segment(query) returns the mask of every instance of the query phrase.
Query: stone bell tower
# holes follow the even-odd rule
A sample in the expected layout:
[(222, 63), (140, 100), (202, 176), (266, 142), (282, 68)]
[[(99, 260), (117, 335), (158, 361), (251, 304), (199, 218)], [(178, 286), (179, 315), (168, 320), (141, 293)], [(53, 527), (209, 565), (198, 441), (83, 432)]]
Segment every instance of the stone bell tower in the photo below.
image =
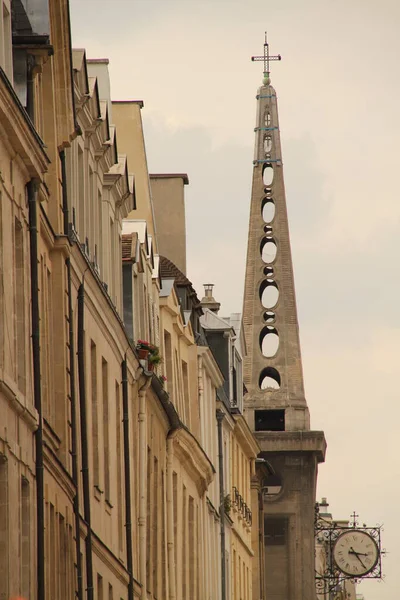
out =
[(259, 465), (268, 465), (268, 475), (265, 469), (262, 481), (263, 519), (260, 523), (261, 546), (254, 549), (260, 560), (254, 561), (253, 600), (312, 600), (316, 599), (314, 560), (314, 512), (318, 463), (324, 461), (326, 444), (323, 432), (311, 431), (309, 413), (305, 398), (285, 192), (276, 92), (270, 84), (269, 65), (270, 60), (280, 60), (280, 56), (269, 56), (269, 47), (265, 39), (264, 56), (251, 59), (264, 61), (264, 80), (257, 94), (257, 119), (255, 131), (255, 148), (243, 312), (244, 330), (248, 351), (244, 367), (244, 381), (246, 386), (245, 407), (247, 420), (261, 447)]

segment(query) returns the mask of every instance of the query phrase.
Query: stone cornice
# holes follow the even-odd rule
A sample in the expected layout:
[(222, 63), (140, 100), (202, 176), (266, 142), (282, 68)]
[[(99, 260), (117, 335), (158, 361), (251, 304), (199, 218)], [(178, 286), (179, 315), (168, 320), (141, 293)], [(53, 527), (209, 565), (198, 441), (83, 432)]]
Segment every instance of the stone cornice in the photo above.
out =
[(260, 445), (262, 452), (278, 453), (282, 452), (287, 453), (313, 453), (316, 455), (318, 462), (324, 462), (327, 445), (323, 431), (309, 431), (256, 432), (255, 436)]
[(42, 178), (43, 173), (47, 171), (48, 165), (50, 161), (44, 150), (44, 145), (16, 94), (3, 70), (0, 67), (0, 122), (4, 129), (15, 152), (19, 154), (23, 161), (28, 171), (30, 177)]
[(181, 464), (191, 476), (197, 488), (200, 495), (202, 496), (208, 488), (214, 477), (215, 470), (208, 457), (194, 436), (185, 428), (182, 427), (173, 431), (169, 436), (173, 441), (174, 456), (179, 460)]
[(234, 430), (234, 434), (240, 443), (248, 458), (256, 458), (259, 453), (261, 449), (260, 446), (249, 427), (245, 418), (241, 415), (234, 415), (235, 425)]

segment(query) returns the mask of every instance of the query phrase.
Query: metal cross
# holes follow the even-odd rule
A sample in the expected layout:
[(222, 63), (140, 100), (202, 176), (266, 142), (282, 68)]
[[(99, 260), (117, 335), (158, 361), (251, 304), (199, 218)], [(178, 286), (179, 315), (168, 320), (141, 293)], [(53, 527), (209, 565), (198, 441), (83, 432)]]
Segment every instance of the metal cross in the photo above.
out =
[(270, 67), (269, 65), (270, 61), (281, 61), (281, 55), (270, 56), (269, 51), (269, 45), (267, 41), (267, 32), (265, 32), (264, 52), (263, 56), (252, 56), (251, 59), (253, 61), (264, 61), (264, 83), (268, 84), (270, 81)]
[(352, 526), (355, 528), (358, 524), (357, 519), (359, 516), (354, 510), (352, 515), (351, 513), (351, 517), (353, 520)]

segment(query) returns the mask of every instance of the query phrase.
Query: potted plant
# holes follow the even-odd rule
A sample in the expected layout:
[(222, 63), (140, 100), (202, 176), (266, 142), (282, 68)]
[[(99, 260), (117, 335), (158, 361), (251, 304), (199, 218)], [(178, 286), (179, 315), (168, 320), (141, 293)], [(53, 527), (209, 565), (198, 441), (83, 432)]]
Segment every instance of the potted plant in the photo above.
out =
[(161, 363), (162, 362), (162, 358), (159, 351), (158, 347), (154, 346), (152, 350), (150, 350), (150, 351), (147, 358), (148, 360), (148, 364), (149, 370), (153, 370), (155, 366)]
[(151, 371), (153, 370), (155, 365), (162, 363), (162, 358), (160, 354), (159, 348), (155, 345), (145, 340), (138, 340), (136, 345), (136, 349), (138, 353), (139, 359), (146, 360), (148, 364), (147, 365), (148, 370)]
[(223, 501), (225, 515), (226, 514), (229, 515), (230, 513), (232, 504), (230, 494), (226, 494), (224, 498), (224, 503)]
[(136, 345), (136, 349), (138, 353), (139, 359), (147, 359), (149, 354), (154, 348), (152, 344), (145, 340), (138, 340)]

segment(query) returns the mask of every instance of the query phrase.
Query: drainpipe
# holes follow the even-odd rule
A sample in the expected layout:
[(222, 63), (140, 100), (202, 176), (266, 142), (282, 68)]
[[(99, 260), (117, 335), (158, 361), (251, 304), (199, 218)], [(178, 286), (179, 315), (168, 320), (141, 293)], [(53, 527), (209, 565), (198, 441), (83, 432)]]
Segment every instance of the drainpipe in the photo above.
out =
[(88, 458), (88, 451), (86, 401), (85, 370), (84, 329), (84, 306), (85, 296), (84, 285), (83, 281), (78, 290), (78, 367), (80, 410), (81, 444), (82, 464), (83, 499), (84, 503), (84, 515), (87, 531), (85, 542), (87, 595), (87, 600), (93, 600), (94, 596), (93, 579), (92, 548), (91, 514), (90, 497), (89, 463)]
[(169, 577), (169, 600), (176, 600), (176, 571), (174, 545), (175, 545), (174, 534), (174, 518), (173, 495), (173, 439), (168, 436), (167, 443), (167, 468), (166, 491), (167, 515), (167, 547), (168, 555)]
[(138, 417), (139, 425), (139, 517), (138, 521), (139, 529), (139, 560), (140, 580), (142, 587), (142, 598), (146, 597), (146, 554), (147, 550), (146, 541), (147, 509), (147, 454), (147, 431), (146, 408), (146, 393), (151, 381), (151, 376), (145, 375), (146, 379), (144, 384), (139, 389), (139, 413)]
[(222, 422), (226, 415), (219, 408), (216, 412), (218, 436), (218, 448), (219, 470), (220, 505), (220, 525), (221, 547), (221, 600), (226, 600), (226, 583), (225, 560), (225, 517), (224, 494), (224, 475), (223, 452), (222, 427)]
[(123, 410), (124, 455), (125, 485), (126, 540), (127, 554), (127, 569), (129, 574), (128, 593), (128, 600), (134, 600), (133, 560), (132, 529), (131, 504), (131, 484), (130, 461), (129, 421), (128, 386), (128, 378), (126, 354), (121, 364), (122, 386)]
[(64, 235), (68, 235), (69, 227), (68, 201), (67, 188), (66, 160), (65, 150), (61, 150), (59, 153), (61, 164), (61, 170), (62, 192), (62, 201), (63, 223), (63, 231)]
[(36, 478), (37, 524), (37, 600), (45, 600), (45, 553), (44, 494), (43, 438), (43, 424), (41, 390), (40, 343), (39, 285), (38, 278), (38, 239), (36, 195), (35, 183), (32, 179), (27, 185), (27, 190), (29, 213), (30, 253), (31, 285), (32, 352), (33, 356), (33, 372), (34, 402), (38, 415), (39, 423), (35, 435), (35, 446), (36, 458), (35, 462)]
[(75, 351), (74, 328), (74, 320), (72, 303), (71, 266), (69, 257), (66, 261), (68, 284), (68, 303), (69, 325), (69, 359), (71, 406), (71, 445), (72, 467), (72, 476), (75, 488), (75, 494), (73, 502), (73, 506), (75, 523), (75, 540), (77, 568), (77, 596), (78, 600), (83, 600), (83, 594), (82, 565), (80, 545), (80, 536), (79, 481), (78, 459), (77, 446), (77, 418), (76, 414), (77, 406), (76, 402), (75, 375)]

